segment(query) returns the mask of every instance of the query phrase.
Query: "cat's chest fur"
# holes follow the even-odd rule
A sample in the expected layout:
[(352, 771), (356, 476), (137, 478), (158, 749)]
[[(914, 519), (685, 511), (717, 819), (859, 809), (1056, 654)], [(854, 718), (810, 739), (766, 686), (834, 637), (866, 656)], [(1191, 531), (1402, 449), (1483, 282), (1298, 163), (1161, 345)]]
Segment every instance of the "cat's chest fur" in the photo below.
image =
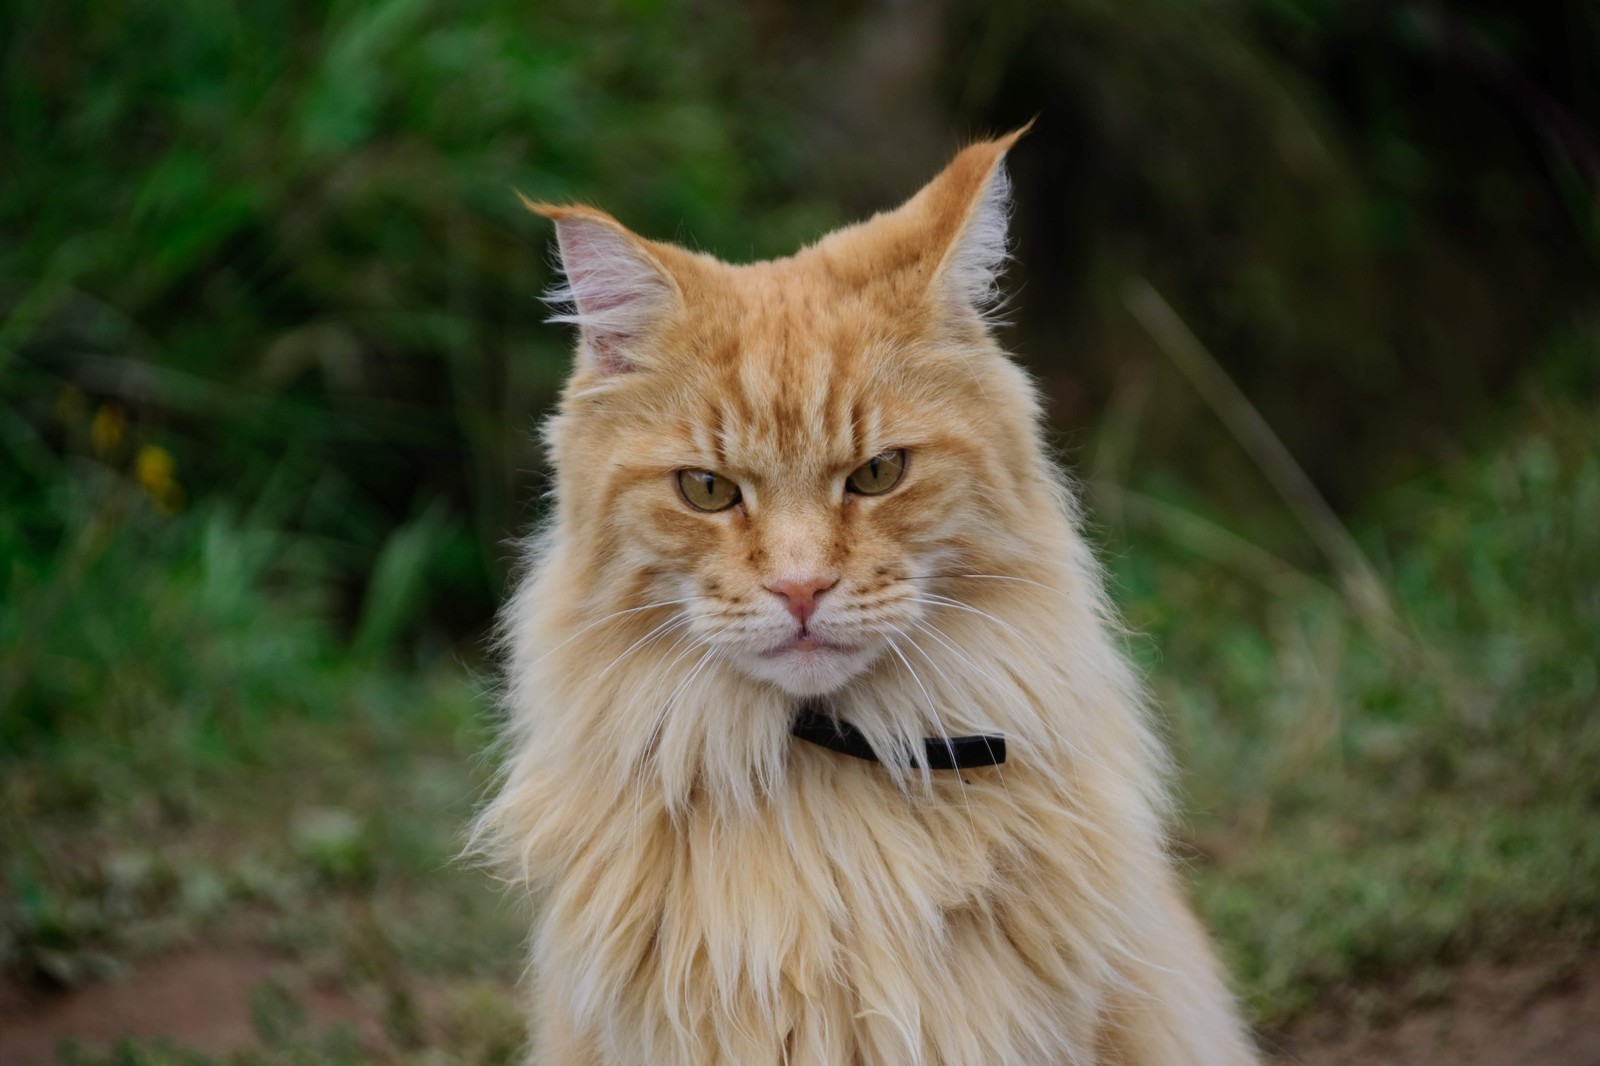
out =
[(574, 1019), (607, 1020), (591, 1027), (598, 1061), (667, 1063), (1048, 1062), (1087, 1059), (1106, 971), (1105, 933), (1128, 900), (1107, 901), (1095, 884), (1114, 827), (1093, 824), (1073, 797), (1035, 772), (1005, 767), (937, 775), (931, 793), (898, 791), (880, 768), (799, 743), (782, 790), (740, 817), (647, 813), (631, 825), (624, 810), (596, 822), (590, 847), (549, 881), (539, 967)]

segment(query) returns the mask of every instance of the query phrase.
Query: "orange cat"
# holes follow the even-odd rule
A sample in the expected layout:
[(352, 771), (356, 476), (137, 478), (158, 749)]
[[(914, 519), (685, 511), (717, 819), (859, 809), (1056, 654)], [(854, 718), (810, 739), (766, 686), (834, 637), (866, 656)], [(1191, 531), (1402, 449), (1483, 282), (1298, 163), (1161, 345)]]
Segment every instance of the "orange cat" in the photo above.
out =
[(509, 659), (507, 762), (502, 789), (481, 817), (479, 834), (542, 899), (535, 941), (534, 1062), (639, 1066), (826, 1064), (1227, 1064), (1256, 1062), (1205, 936), (1191, 915), (1166, 850), (1163, 755), (1148, 726), (1138, 683), (1118, 650), (1098, 568), (1076, 527), (1074, 500), (1040, 443), (1038, 396), (997, 346), (986, 323), (1006, 250), (1004, 157), (1018, 134), (969, 147), (905, 206), (831, 235), (788, 259), (738, 266), (634, 235), (598, 209), (529, 205), (555, 222), (579, 346), (576, 369), (545, 434), (556, 473), (555, 509), (504, 620)]

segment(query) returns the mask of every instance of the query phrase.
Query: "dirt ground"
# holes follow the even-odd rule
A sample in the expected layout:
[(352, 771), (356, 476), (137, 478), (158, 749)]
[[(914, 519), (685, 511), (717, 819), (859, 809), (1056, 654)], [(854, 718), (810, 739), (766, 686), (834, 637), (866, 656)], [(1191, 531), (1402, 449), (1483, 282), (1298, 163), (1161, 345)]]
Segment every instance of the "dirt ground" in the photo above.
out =
[(124, 1037), (140, 1040), (164, 1037), (181, 1046), (217, 1055), (257, 1043), (252, 1006), (258, 989), (271, 982), (286, 990), (304, 1007), (311, 1025), (352, 1024), (366, 1043), (381, 1042), (381, 1029), (375, 1016), (347, 996), (316, 985), (291, 966), (260, 955), (199, 951), (167, 956), (147, 962), (125, 976), (63, 993), (39, 992), (0, 980), (0, 1065), (23, 1066), (53, 1062), (58, 1045), (69, 1038), (89, 1047), (105, 1047)]
[[(1274, 1062), (1318, 1066), (1382, 1063), (1392, 1066), (1600, 1066), (1600, 956), (1599, 952), (1573, 963), (1527, 963), (1514, 966), (1469, 965), (1455, 973), (1441, 1002), (1385, 1022), (1361, 1021), (1359, 1016), (1385, 1013), (1370, 1009), (1374, 993), (1366, 993), (1367, 1011), (1341, 1006), (1307, 1018), (1268, 1043)], [(349, 1023), (368, 1041), (383, 1042), (377, 1018), (353, 999), (314, 985), (285, 965), (256, 955), (194, 952), (152, 960), (124, 978), (51, 995), (0, 983), (0, 1064), (16, 1066), (50, 1062), (59, 1041), (68, 1038), (101, 1047), (120, 1037), (167, 1037), (184, 1046), (217, 1054), (253, 1044), (252, 998), (263, 982), (276, 982), (300, 999), (314, 1024)]]
[(1453, 973), (1448, 994), (1438, 1005), (1413, 1010), (1382, 1024), (1354, 1020), (1350, 1010), (1332, 1011), (1310, 1017), (1287, 1033), (1278, 1049), (1281, 1061), (1309, 1066), (1347, 1066), (1366, 1063), (1400, 1066), (1600, 1066), (1600, 952), (1577, 960), (1528, 962), (1513, 966), (1469, 965)]

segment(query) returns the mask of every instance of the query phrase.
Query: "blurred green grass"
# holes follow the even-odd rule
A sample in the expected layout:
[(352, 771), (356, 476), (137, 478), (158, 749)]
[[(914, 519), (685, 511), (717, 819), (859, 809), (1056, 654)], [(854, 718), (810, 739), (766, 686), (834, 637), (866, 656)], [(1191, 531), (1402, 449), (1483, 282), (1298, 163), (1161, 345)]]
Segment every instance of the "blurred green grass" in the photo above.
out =
[(1367, 619), (1335, 590), (1270, 572), (1246, 580), (1133, 544), (1119, 566), (1131, 621), (1162, 654), (1149, 666), (1181, 754), (1201, 903), (1226, 946), (1260, 1020), (1279, 1023), (1314, 1007), (1340, 986), (1370, 984), (1476, 958), (1511, 958), (1562, 940), (1570, 951), (1594, 944), (1600, 918), (1600, 676), (1590, 646), (1600, 627), (1600, 559), (1594, 531), (1600, 518), (1600, 425), (1594, 408), (1534, 404), (1515, 427), (1456, 469), (1390, 490), (1357, 526), (1397, 607), (1393, 623)]
[[(1562, 116), (1593, 113), (1600, 21), (1578, 4), (1512, 16), (1475, 5), (1313, 5), (1250, 3), (828, 5), (822, 28), (777, 6), (618, 1), (164, 5), (135, 0), (86, 12), (17, 0), (0, 27), (0, 981), (25, 990), (86, 988), (181, 950), (237, 950), (282, 960), (356, 1003), (379, 1034), (317, 1023), (293, 987), (258, 990), (252, 1062), (516, 1062), (523, 912), (484, 875), (455, 863), (461, 829), (493, 766), (481, 635), (544, 483), (530, 429), (567, 370), (566, 337), (541, 323), (547, 236), (521, 214), (512, 191), (596, 200), (642, 231), (740, 259), (780, 253), (914, 188), (962, 132), (1002, 128), (1045, 113), (1017, 156), (1018, 324), (1010, 334), (1071, 435), (1104, 551), (1183, 768), (1184, 846), (1201, 901), (1259, 1022), (1273, 1028), (1356, 988), (1407, 986), (1427, 996), (1462, 959), (1594, 947), (1600, 915), (1600, 726), (1594, 646), (1600, 627), (1600, 423), (1593, 175)], [(1152, 347), (1122, 299), (1130, 277), (1155, 280), (1325, 490), (1382, 584), (1392, 617), (1355, 598), (1218, 414)], [(66, 1054), (82, 1063), (212, 1062), (216, 1058), (148, 1042)], [(1543, 111), (1495, 88), (1540, 80)]]

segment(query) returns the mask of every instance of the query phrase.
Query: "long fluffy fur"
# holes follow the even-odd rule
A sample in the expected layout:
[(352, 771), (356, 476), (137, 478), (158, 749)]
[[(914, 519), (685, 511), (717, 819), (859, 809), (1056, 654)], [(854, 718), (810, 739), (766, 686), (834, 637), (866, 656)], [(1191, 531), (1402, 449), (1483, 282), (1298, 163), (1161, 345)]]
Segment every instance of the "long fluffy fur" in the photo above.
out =
[[(1139, 686), (1111, 636), (1115, 625), (1069, 489), (1039, 444), (1037, 395), (994, 344), (984, 322), (1005, 248), (1003, 155), (1014, 137), (972, 146), (909, 203), (783, 260), (738, 268), (631, 235), (593, 209), (537, 207), (586, 240), (563, 244), (568, 278), (605, 278), (649, 299), (655, 318), (629, 317), (627, 363), (581, 362), (546, 436), (557, 473), (557, 506), (504, 618), (508, 676), (505, 779), (478, 824), (479, 840), (542, 900), (534, 944), (534, 1061), (545, 1064), (1230, 1064), (1256, 1061), (1206, 940), (1187, 907), (1166, 848), (1165, 759), (1148, 723)], [(886, 764), (864, 764), (790, 738), (795, 695), (762, 673), (738, 634), (765, 624), (771, 572), (827, 565), (844, 575), (829, 604), (840, 633), (877, 650), (827, 695), (832, 709), (865, 732)], [(996, 729), (1007, 733), (1012, 755), (1004, 766), (958, 773), (918, 771), (909, 757), (923, 737)], [(740, 514), (698, 515), (670, 493), (671, 471), (687, 467), (747, 472)], [(878, 500), (826, 502), (843, 469), (894, 446), (912, 452), (904, 486)], [(571, 258), (598, 248), (604, 269)]]

